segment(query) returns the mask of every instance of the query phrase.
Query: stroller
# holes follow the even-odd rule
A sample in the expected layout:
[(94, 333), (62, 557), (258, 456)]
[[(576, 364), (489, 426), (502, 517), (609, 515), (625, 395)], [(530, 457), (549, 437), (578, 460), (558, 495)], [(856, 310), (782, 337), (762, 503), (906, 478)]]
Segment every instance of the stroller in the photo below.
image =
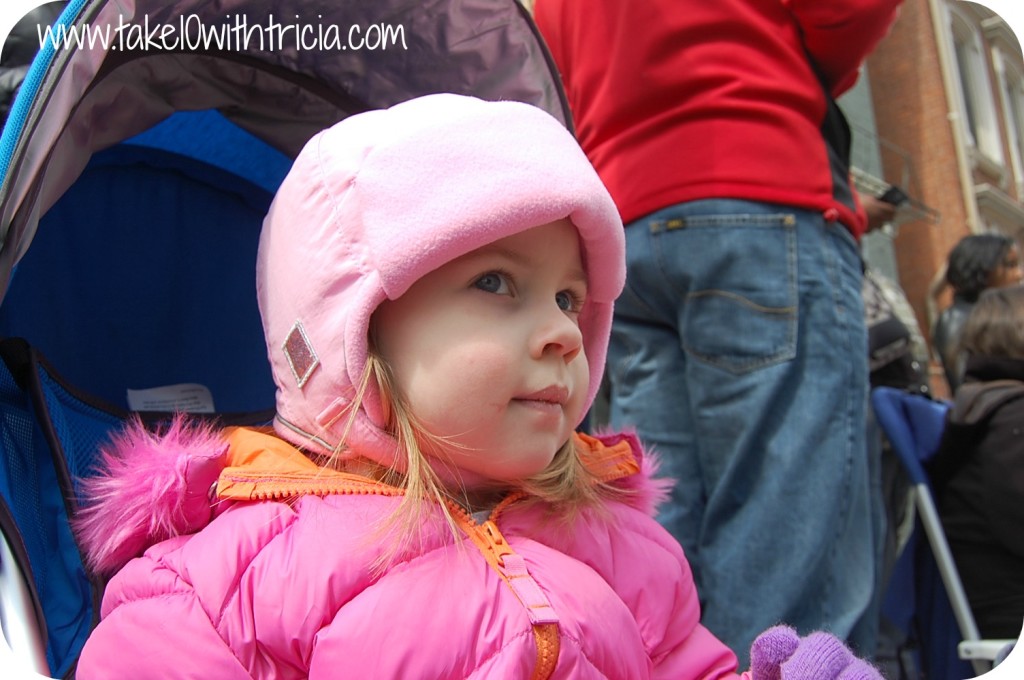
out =
[(176, 411), (192, 411), (226, 423), (265, 423), (273, 417), (274, 393), (254, 291), (256, 249), (263, 216), (298, 150), (315, 132), (359, 111), (386, 107), (419, 95), (442, 91), (532, 103), (571, 126), (568, 108), (553, 64), (526, 10), (514, 0), (176, 0), (72, 0), (60, 16), (26, 76), (0, 139), (0, 617), (0, 667), (16, 659), (44, 677), (73, 677), (77, 657), (96, 620), (104, 584), (85, 569), (68, 522), (79, 506), (78, 481), (91, 473), (97, 446), (133, 414), (156, 425)]

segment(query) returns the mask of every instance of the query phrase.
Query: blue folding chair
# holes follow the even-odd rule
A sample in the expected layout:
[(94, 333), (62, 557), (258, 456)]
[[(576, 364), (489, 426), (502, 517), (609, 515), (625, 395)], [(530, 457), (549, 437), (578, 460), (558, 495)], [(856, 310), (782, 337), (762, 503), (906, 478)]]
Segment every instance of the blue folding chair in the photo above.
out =
[[(890, 387), (879, 387), (872, 390), (871, 400), (878, 422), (911, 479), (919, 529), (923, 528), (927, 541), (927, 551), (916, 538), (917, 529), (898, 560), (883, 603), (883, 615), (908, 632), (912, 627), (921, 646), (921, 662), (929, 679), (961, 680), (991, 670), (993, 661), (1013, 640), (982, 640), (965, 593), (936, 508), (930, 480), (923, 466), (938, 450), (950, 404)], [(939, 589), (936, 570), (943, 586)]]

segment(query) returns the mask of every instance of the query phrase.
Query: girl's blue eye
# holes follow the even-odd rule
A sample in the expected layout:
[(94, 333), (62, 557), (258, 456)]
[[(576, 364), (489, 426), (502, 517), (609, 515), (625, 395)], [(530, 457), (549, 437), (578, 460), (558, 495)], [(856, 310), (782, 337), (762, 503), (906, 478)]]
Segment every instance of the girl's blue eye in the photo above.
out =
[(556, 294), (556, 301), (560, 309), (569, 312), (578, 312), (582, 306), (582, 302), (577, 294), (571, 291), (566, 290)]
[(486, 292), (498, 294), (508, 294), (510, 290), (506, 276), (498, 272), (488, 272), (477, 279), (474, 283), (475, 287)]

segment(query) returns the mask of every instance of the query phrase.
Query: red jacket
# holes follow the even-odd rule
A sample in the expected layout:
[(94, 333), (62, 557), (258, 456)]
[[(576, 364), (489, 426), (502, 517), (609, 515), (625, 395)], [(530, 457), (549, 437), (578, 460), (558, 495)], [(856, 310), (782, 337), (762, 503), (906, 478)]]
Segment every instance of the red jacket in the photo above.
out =
[(827, 108), (824, 91), (806, 56), (812, 54), (834, 97), (855, 84), (861, 62), (889, 30), (902, 0), (791, 0), (537, 0), (534, 17), (561, 72), (582, 145), (615, 200), (625, 223), (675, 203), (708, 198), (737, 198), (834, 212), (859, 237), (866, 221), (860, 207), (837, 201), (820, 126)]

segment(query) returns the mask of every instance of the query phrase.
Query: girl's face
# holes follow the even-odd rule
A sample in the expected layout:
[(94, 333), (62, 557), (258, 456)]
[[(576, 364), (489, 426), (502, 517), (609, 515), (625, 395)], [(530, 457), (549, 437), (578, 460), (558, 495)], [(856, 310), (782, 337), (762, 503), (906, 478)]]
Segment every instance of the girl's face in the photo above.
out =
[(523, 479), (544, 470), (582, 417), (590, 375), (577, 319), (588, 289), (575, 227), (566, 219), (509, 236), (460, 257), (421, 278), (399, 299), (383, 303), (375, 313), (376, 342), (414, 416), (433, 434), (446, 439), (445, 455), (461, 472), (461, 479), (469, 486)]
[(1007, 251), (1002, 261), (992, 273), (991, 277), (990, 287), (999, 288), (1016, 285), (1020, 284), (1024, 273), (1021, 268), (1020, 255), (1017, 246), (1013, 245)]

